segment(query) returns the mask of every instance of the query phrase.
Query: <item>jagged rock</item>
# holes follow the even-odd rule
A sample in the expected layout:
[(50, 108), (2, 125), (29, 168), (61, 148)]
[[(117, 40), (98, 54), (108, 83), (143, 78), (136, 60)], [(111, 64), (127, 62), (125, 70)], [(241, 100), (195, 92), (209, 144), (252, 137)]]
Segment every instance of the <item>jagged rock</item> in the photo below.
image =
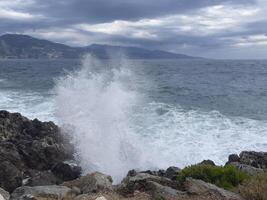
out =
[(20, 171), (11, 163), (7, 161), (3, 161), (5, 162), (0, 163), (0, 186), (6, 190), (10, 192), (11, 192), (16, 188), (22, 185), (22, 175)]
[(264, 171), (264, 170), (260, 168), (256, 168), (252, 166), (244, 164), (242, 164), (237, 162), (233, 162), (229, 164), (234, 166), (241, 171), (245, 172), (250, 175), (254, 176), (258, 175), (265, 172)]
[(63, 185), (68, 187), (71, 188), (79, 188), (82, 194), (90, 193), (96, 193), (100, 191), (111, 191), (113, 190), (112, 183), (112, 179), (110, 176), (103, 174), (99, 172), (95, 172), (79, 178), (75, 180), (67, 182), (64, 182)]
[[(59, 163), (73, 158), (73, 151), (72, 147), (62, 136), (58, 127), (52, 122), (40, 122), (38, 119), (30, 120), (18, 113), (10, 113), (6, 111), (0, 111), (0, 186), (9, 192), (22, 185), (23, 174), (30, 170), (47, 171), (53, 169), (51, 168)], [(32, 185), (42, 185), (46, 183), (52, 184), (54, 181), (48, 181), (48, 179), (53, 179), (47, 177), (46, 175), (40, 178), (33, 176), (27, 177), (27, 179), (33, 181)]]
[[(65, 145), (65, 141), (60, 133), (59, 128), (52, 122), (41, 122), (37, 119), (33, 120), (30, 120), (18, 113), (10, 113), (6, 111), (0, 111), (0, 142), (7, 142), (11, 143), (9, 149), (9, 153), (12, 155), (11, 158), (5, 158), (19, 169), (23, 166), (18, 166), (22, 164), (28, 167), (33, 169), (44, 170), (50, 169), (51, 167), (59, 162), (67, 160), (72, 158), (72, 153), (68, 145)], [(0, 151), (0, 158), (4, 156), (6, 152)], [(11, 144), (14, 146), (12, 148)]]
[(130, 170), (127, 174), (127, 176), (128, 176), (132, 177), (137, 175), (137, 171), (133, 169), (134, 170)]
[(262, 152), (246, 151), (242, 151), (240, 155), (240, 163), (243, 164), (250, 165), (257, 168), (267, 169), (267, 152)]
[(237, 162), (241, 161), (240, 160), (239, 156), (236, 154), (232, 154), (230, 155), (229, 155), (228, 159), (228, 163)]
[(63, 181), (68, 181), (76, 179), (81, 176), (81, 167), (80, 167), (76, 165), (72, 165), (67, 163), (62, 162), (57, 164), (52, 168), (52, 171), (57, 178)]
[(29, 170), (23, 175), (25, 176), (24, 178), (23, 185), (30, 186), (38, 186), (55, 185), (61, 183), (63, 183), (57, 179), (51, 171), (43, 171), (33, 170)]
[(154, 182), (159, 184), (163, 186), (167, 186), (175, 189), (176, 188), (177, 188), (176, 182), (174, 182), (168, 178), (156, 176), (145, 173), (137, 173), (137, 175), (132, 177), (129, 176), (124, 179), (123, 179), (122, 183), (118, 186), (117, 191), (123, 195), (133, 194), (136, 190), (140, 191), (144, 191), (148, 190), (148, 182)]
[(25, 186), (17, 188), (11, 195), (11, 196), (10, 200), (73, 200), (77, 195), (77, 193), (69, 188), (64, 186), (59, 186), (54, 185), (50, 186), (39, 186), (31, 187)]
[(9, 200), (10, 198), (10, 194), (6, 191), (4, 189), (0, 188), (0, 200)]
[(167, 169), (165, 173), (165, 175), (166, 177), (171, 179), (172, 180), (176, 180), (178, 175), (181, 171), (181, 169), (177, 167), (171, 167), (167, 168)]
[(190, 178), (186, 178), (186, 182), (185, 180), (184, 186), (187, 192), (191, 195), (213, 195), (217, 197), (218, 199), (223, 200), (242, 200), (242, 197), (239, 195), (235, 193), (225, 190), (214, 185), (209, 183), (207, 183), (201, 180), (198, 180)]

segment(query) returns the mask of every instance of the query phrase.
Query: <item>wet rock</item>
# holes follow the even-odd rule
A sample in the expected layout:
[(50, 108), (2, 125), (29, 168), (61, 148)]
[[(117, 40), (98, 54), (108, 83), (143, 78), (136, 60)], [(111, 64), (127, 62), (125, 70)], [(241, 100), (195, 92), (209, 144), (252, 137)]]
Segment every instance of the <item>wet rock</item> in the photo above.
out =
[(77, 193), (69, 188), (68, 188), (64, 186), (59, 186), (53, 185), (51, 186), (39, 186), (31, 187), (25, 186), (17, 188), (11, 195), (11, 196), (10, 200), (73, 200), (77, 195)]
[(9, 200), (10, 198), (10, 194), (6, 191), (4, 189), (0, 188), (0, 200)]
[(184, 184), (184, 186), (187, 192), (191, 195), (207, 195), (205, 196), (213, 195), (217, 197), (218, 199), (223, 200), (242, 200), (242, 197), (239, 195), (235, 193), (225, 190), (214, 185), (209, 183), (207, 183), (201, 180), (198, 180), (190, 178), (186, 178), (186, 180)]
[(96, 193), (100, 191), (111, 191), (113, 190), (112, 183), (112, 179), (110, 176), (103, 174), (99, 172), (96, 172), (83, 176), (75, 180), (67, 182), (64, 182), (63, 185), (68, 187), (71, 188), (79, 188), (82, 194), (90, 193)]
[(230, 155), (229, 155), (228, 159), (228, 163), (237, 162), (241, 161), (240, 160), (239, 156), (236, 154), (232, 154)]
[(3, 161), (5, 162), (0, 163), (0, 187), (1, 187), (9, 192), (11, 192), (16, 188), (22, 185), (22, 175), (20, 171), (11, 163), (7, 161)]
[(181, 169), (177, 167), (170, 167), (166, 170), (165, 175), (166, 177), (171, 179), (172, 180), (176, 180), (178, 175), (181, 171)]
[(267, 152), (260, 152), (248, 151), (244, 151), (238, 156), (240, 157), (240, 161), (238, 161), (242, 164), (250, 165), (256, 168), (258, 168), (267, 169)]
[(81, 176), (81, 167), (78, 166), (73, 164), (63, 163), (65, 162), (61, 162), (57, 164), (52, 168), (52, 171), (57, 178), (63, 181), (68, 181), (76, 179)]

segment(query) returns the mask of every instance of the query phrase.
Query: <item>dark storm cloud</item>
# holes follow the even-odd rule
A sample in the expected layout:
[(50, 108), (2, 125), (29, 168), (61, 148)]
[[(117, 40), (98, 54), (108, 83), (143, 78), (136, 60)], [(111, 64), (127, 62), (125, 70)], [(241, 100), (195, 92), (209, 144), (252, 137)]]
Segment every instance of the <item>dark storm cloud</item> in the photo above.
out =
[(35, 12), (42, 13), (45, 15), (47, 14), (51, 17), (61, 20), (62, 23), (98, 23), (109, 22), (115, 20), (136, 20), (144, 18), (157, 17), (164, 15), (168, 15), (182, 13), (187, 12), (191, 10), (202, 8), (208, 6), (215, 5), (223, 3), (228, 4), (251, 4), (255, 2), (254, 0), (233, 0), (229, 1), (219, 0), (154, 0), (108, 0), (110, 1), (104, 0), (47, 0), (45, 1), (39, 0), (38, 1), (35, 6)]
[[(214, 51), (237, 45), (251, 45), (254, 41), (256, 45), (265, 40), (267, 22), (266, 18), (267, 5), (264, 0), (130, 0), (23, 0), (0, 0), (0, 34), (11, 32), (29, 34), (34, 36), (72, 45), (87, 45), (91, 43), (103, 43), (146, 47), (151, 49), (156, 48), (189, 53), (191, 52), (196, 53), (195, 50)], [(152, 20), (156, 20), (151, 22), (143, 19)]]

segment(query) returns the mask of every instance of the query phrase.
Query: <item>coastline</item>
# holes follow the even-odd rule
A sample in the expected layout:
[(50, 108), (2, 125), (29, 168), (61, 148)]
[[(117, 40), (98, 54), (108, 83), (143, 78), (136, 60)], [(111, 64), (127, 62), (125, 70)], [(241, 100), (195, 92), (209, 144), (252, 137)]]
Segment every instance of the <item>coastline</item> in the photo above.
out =
[(171, 166), (167, 169), (156, 171), (147, 170), (143, 171), (130, 170), (127, 175), (119, 185), (112, 185), (112, 177), (99, 172), (94, 172), (86, 175), (82, 174), (82, 170), (78, 163), (74, 162), (74, 154), (75, 150), (67, 139), (63, 137), (58, 126), (51, 122), (42, 122), (36, 119), (30, 120), (18, 113), (10, 113), (7, 111), (0, 111), (0, 186), (4, 190), (0, 189), (0, 199), (34, 199), (39, 200), (44, 199), (62, 199), (67, 200), (74, 199), (78, 200), (95, 199), (124, 199), (227, 199), (242, 199), (239, 188), (245, 181), (241, 180), (230, 182), (234, 188), (218, 184), (218, 176), (213, 183), (197, 179), (202, 179), (202, 172), (207, 170), (212, 173), (217, 170), (220, 173), (226, 173), (231, 172), (238, 176), (245, 174), (249, 177), (255, 177), (264, 173), (267, 168), (267, 153), (262, 152), (244, 151), (237, 155), (233, 154), (229, 155), (228, 162), (223, 166), (216, 166), (213, 161), (209, 160), (181, 169), (177, 167)]

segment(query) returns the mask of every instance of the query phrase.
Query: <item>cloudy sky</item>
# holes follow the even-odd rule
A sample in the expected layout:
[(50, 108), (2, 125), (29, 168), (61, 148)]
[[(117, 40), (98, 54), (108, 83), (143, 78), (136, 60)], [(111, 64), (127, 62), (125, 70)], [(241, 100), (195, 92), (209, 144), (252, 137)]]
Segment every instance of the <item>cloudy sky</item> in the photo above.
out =
[(0, 0), (0, 34), (11, 33), (20, 33), (67, 44), (73, 46), (85, 46), (94, 43), (108, 44), (130, 46), (137, 46), (154, 49), (160, 49), (200, 56), (216, 58), (267, 58), (267, 0)]

